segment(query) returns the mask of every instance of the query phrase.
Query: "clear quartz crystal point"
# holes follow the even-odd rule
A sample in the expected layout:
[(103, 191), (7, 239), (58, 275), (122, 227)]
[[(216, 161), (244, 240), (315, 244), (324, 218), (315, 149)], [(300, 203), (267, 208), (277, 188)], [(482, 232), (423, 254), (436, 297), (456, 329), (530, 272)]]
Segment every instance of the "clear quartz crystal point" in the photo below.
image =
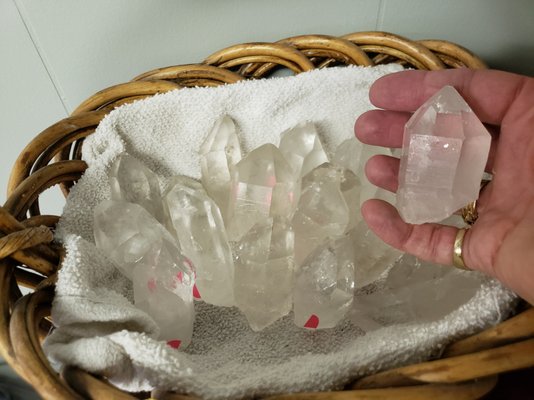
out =
[(275, 217), (266, 219), (252, 227), (235, 246), (236, 271), (235, 276), (235, 295), (236, 305), (245, 315), (251, 328), (255, 331), (260, 331), (277, 320), (290, 312), (292, 304), (292, 294), (294, 279), (294, 262), (293, 258), (294, 236), (288, 221), (284, 218)]
[(293, 214), (299, 197), (300, 181), (295, 176), (292, 169), (279, 150), (273, 144), (264, 144), (251, 152), (235, 166), (232, 174), (231, 193), (228, 210), (227, 227), (227, 233), (230, 241), (239, 241), (244, 234), (256, 223), (265, 221), (269, 217), (278, 217), (290, 218)]
[(235, 165), (241, 160), (242, 156), (241, 150), (234, 122), (229, 116), (224, 116), (217, 121), (200, 148), (200, 155), (202, 182), (207, 192), (220, 208), (223, 217), (225, 217), (228, 205), (228, 201), (230, 190), (231, 173)]
[[(196, 284), (195, 297), (200, 298), (208, 303), (220, 306), (234, 306), (233, 286), (234, 272), (234, 264), (223, 221), (218, 207), (202, 188), (195, 185), (190, 182), (175, 180), (176, 184), (166, 193), (164, 200), (167, 207), (171, 225), (171, 232), (175, 232), (182, 248), (182, 252), (192, 261), (196, 269)], [(181, 183), (190, 184), (186, 187)]]
[(352, 322), (364, 330), (369, 331), (388, 325), (403, 323), (418, 323), (435, 321), (442, 318), (470, 300), (480, 287), (481, 279), (479, 275), (464, 271), (420, 261), (409, 255), (403, 255), (395, 264), (384, 281), (373, 290), (359, 292), (355, 296), (354, 303), (349, 315)]
[(363, 287), (376, 281), (398, 261), (403, 253), (386, 244), (379, 238), (368, 228), (366, 223), (362, 220), (352, 229), (347, 233), (354, 248), (355, 278), (355, 284), (357, 288)]
[(341, 175), (340, 190), (347, 206), (348, 207), (349, 219), (345, 232), (349, 231), (353, 228), (363, 219), (360, 210), (360, 197), (362, 185), (361, 186), (361, 181), (350, 169), (341, 169)]
[(179, 246), (168, 231), (152, 216), (143, 208), (137, 204), (120, 201), (106, 200), (96, 207), (94, 213), (94, 234), (96, 245), (113, 261), (123, 274), (133, 281), (135, 305), (150, 315), (160, 328), (160, 339), (171, 341), (186, 346), (191, 340), (194, 316), (193, 300), (194, 271), (192, 262), (182, 254)]
[(326, 162), (313, 170), (304, 177), (302, 183), (302, 191), (298, 206), (292, 221), (292, 226), (295, 233), (295, 260), (297, 265), (301, 265), (305, 258), (318, 246), (329, 237), (341, 236), (345, 231), (349, 222), (349, 210), (341, 190), (342, 171)]
[(468, 105), (453, 87), (445, 86), (418, 109), (405, 126), (403, 145), (399, 174), (399, 188), (397, 194), (397, 207), (401, 216), (406, 222), (417, 224), (428, 222), (438, 222), (446, 218), (462, 207), (478, 198), (480, 184), (487, 160), (492, 137)]
[(334, 328), (338, 322), (346, 316), (350, 309), (353, 300), (355, 284), (354, 279), (354, 248), (350, 237), (344, 236), (336, 240), (330, 240), (318, 248), (307, 258), (299, 269), (296, 275), (294, 293), (294, 321), (297, 326), (311, 329)]
[(360, 177), (363, 172), (362, 153), (363, 144), (353, 137), (342, 142), (336, 149), (331, 162), (335, 165), (347, 169), (353, 172), (356, 176)]
[(163, 221), (165, 217), (162, 213), (161, 192), (157, 175), (153, 172), (140, 161), (126, 153), (122, 153), (113, 163), (109, 172), (109, 178), (111, 190), (111, 199), (119, 201), (123, 201), (138, 204), (144, 208), (159, 221)]
[(297, 176), (302, 177), (316, 167), (328, 161), (328, 158), (324, 150), (318, 134), (313, 123), (300, 123), (297, 126), (282, 133), (279, 148)]

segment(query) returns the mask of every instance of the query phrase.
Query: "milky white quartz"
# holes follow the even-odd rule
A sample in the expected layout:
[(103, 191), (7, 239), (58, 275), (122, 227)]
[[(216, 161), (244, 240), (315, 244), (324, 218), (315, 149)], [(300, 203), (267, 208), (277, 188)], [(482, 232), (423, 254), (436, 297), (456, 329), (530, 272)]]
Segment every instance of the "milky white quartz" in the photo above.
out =
[(417, 224), (428, 222), (438, 222), (446, 218), (462, 207), (478, 198), (480, 184), (487, 160), (492, 137), (468, 105), (453, 87), (445, 86), (421, 106), (410, 119), (405, 127), (399, 174), (399, 188), (397, 194), (397, 207), (401, 216), (406, 222)]

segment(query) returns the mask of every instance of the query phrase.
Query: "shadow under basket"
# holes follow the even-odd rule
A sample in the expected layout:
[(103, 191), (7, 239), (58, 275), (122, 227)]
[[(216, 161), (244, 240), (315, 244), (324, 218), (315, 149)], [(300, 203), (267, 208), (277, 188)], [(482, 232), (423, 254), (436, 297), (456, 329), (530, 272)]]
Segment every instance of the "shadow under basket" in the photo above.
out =
[[(51, 186), (58, 185), (66, 196), (88, 166), (80, 159), (84, 138), (93, 133), (103, 117), (117, 106), (177, 88), (230, 84), (246, 79), (261, 79), (269, 76), (282, 67), (296, 74), (314, 69), (350, 64), (368, 66), (390, 63), (398, 63), (416, 69), (434, 70), (466, 67), (476, 69), (486, 68), (485, 63), (467, 50), (453, 43), (437, 40), (414, 41), (386, 32), (358, 32), (339, 37), (309, 35), (287, 38), (274, 43), (249, 43), (232, 46), (215, 53), (199, 64), (173, 66), (149, 71), (128, 82), (102, 90), (86, 100), (69, 116), (41, 132), (23, 151), (14, 165), (8, 187), (8, 199), (0, 211), (0, 353), (17, 373), (32, 385), (41, 396), (47, 399), (148, 399), (189, 399), (193, 397), (155, 391), (151, 393), (126, 393), (110, 385), (105, 377), (95, 376), (74, 368), (65, 368), (59, 376), (50, 365), (42, 350), (41, 342), (53, 327), (50, 316), (56, 276), (65, 251), (53, 241), (53, 231), (59, 216), (40, 214), (39, 195)], [(361, 378), (347, 386), (344, 391), (280, 395), (271, 398), (282, 399), (310, 398), (315, 399), (477, 399), (491, 392), (500, 374), (534, 366), (534, 310), (523, 302), (514, 316), (497, 326), (449, 345), (439, 359), (385, 371)], [(32, 293), (22, 296), (19, 285), (34, 289)]]

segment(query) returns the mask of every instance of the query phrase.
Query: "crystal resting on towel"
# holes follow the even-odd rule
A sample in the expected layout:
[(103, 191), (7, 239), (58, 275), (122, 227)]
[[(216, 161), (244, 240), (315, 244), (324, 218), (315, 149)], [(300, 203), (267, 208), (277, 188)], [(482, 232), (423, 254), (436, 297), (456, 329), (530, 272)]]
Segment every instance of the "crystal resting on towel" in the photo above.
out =
[(193, 298), (194, 273), (191, 262), (181, 253), (180, 246), (163, 226), (140, 205), (121, 201), (108, 200), (99, 204), (94, 210), (94, 232), (96, 245), (106, 253), (124, 275), (131, 279), (133, 283), (135, 305), (147, 313), (154, 319), (160, 330), (160, 338), (175, 343), (180, 342), (182, 346), (187, 346), (191, 339), (194, 319)]
[(163, 194), (158, 176), (135, 158), (124, 153), (112, 165), (109, 174), (113, 201), (104, 201), (95, 209), (94, 230), (96, 244), (133, 283), (135, 304), (150, 315), (158, 324), (164, 338), (185, 347), (191, 339), (194, 312), (193, 297), (218, 306), (237, 306), (245, 316), (252, 330), (259, 331), (292, 312), (295, 325), (309, 329), (333, 328), (346, 317), (353, 304), (354, 290), (376, 281), (396, 260), (399, 254), (372, 236), (362, 220), (359, 208), (362, 184), (359, 174), (363, 171), (360, 160), (364, 152), (355, 138), (342, 142), (331, 160), (327, 155), (316, 127), (310, 123), (301, 123), (281, 133), (280, 148), (270, 143), (259, 146), (242, 157), (235, 123), (225, 115), (217, 121), (205, 139), (199, 152), (202, 177), (201, 182), (185, 176), (167, 177)]
[(405, 127), (399, 174), (399, 188), (397, 192), (397, 207), (402, 218), (407, 222), (415, 224), (430, 222), (439, 222), (453, 214), (457, 210), (478, 198), (480, 184), (488, 157), (491, 141), (491, 135), (457, 91), (452, 86), (445, 86), (421, 106), (408, 121)]

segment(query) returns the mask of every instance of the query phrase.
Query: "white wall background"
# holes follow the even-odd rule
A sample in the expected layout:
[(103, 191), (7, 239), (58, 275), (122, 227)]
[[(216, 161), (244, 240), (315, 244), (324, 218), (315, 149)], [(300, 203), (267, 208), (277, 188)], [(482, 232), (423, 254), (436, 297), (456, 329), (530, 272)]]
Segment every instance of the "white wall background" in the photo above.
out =
[[(8, 177), (12, 164), (21, 150), (38, 132), (67, 115), (82, 101), (95, 92), (108, 86), (126, 81), (140, 73), (158, 67), (179, 64), (199, 62), (213, 52), (229, 45), (250, 41), (274, 41), (291, 35), (318, 33), (336, 35), (365, 30), (387, 30), (413, 39), (436, 38), (457, 42), (477, 53), (493, 67), (534, 76), (534, 0), (350, 0), (273, 0), (269, 1), (245, 0), (90, 0), (0, 0), (0, 203), (4, 200)], [(43, 213), (60, 213), (62, 203), (53, 196), (44, 200)]]

